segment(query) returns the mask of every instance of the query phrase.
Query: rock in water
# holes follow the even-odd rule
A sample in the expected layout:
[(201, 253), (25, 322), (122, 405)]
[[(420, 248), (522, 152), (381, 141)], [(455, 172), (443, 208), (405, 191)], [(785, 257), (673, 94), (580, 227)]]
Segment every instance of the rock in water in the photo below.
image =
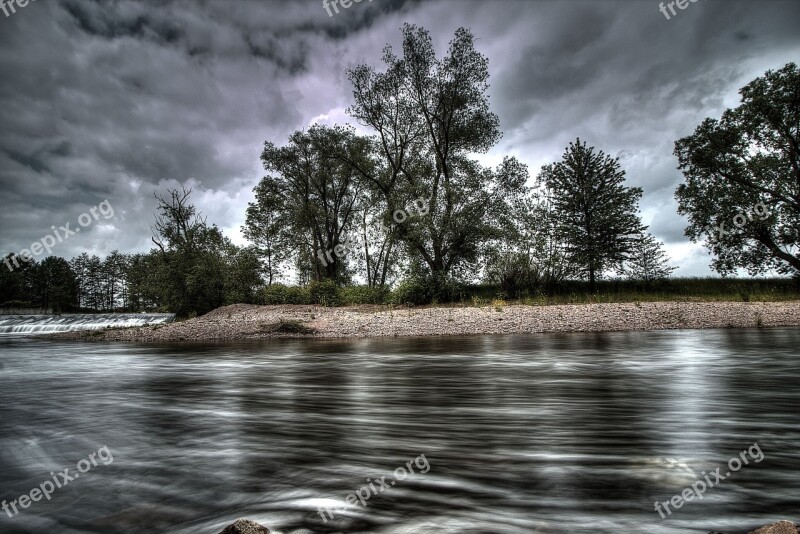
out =
[(269, 534), (270, 531), (256, 522), (244, 519), (238, 519), (232, 524), (226, 527), (220, 534)]
[(796, 534), (800, 533), (800, 529), (794, 523), (784, 520), (760, 528), (749, 533), (750, 534)]

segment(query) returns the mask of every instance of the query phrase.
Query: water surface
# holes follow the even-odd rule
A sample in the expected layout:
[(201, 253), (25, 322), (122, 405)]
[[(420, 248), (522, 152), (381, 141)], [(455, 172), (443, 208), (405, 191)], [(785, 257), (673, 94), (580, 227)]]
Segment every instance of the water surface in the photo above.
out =
[(176, 314), (166, 313), (121, 313), (117, 314), (74, 314), (52, 315), (0, 315), (0, 335), (14, 335), (27, 334), (32, 335), (74, 331), (79, 330), (99, 330), (107, 328), (130, 327), (136, 327), (168, 323), (174, 320)]
[[(0, 510), (0, 532), (162, 532), (215, 533), (240, 516), (255, 519), (277, 532), (483, 533), (580, 532), (706, 533), (712, 529), (732, 534), (781, 518), (800, 519), (800, 329), (766, 329), (336, 341), (286, 341), (236, 344), (160, 346), (47, 342), (41, 339), (0, 337), (0, 499), (13, 500), (65, 469), (106, 445), (114, 460), (93, 466), (79, 477), (11, 518)], [(757, 442), (764, 461), (751, 463), (663, 520), (654, 509), (654, 500), (666, 501), (702, 476)], [(412, 475), (323, 523), (317, 507), (339, 505), (351, 493), (383, 476), (392, 481), (395, 469), (424, 454), (430, 471)]]

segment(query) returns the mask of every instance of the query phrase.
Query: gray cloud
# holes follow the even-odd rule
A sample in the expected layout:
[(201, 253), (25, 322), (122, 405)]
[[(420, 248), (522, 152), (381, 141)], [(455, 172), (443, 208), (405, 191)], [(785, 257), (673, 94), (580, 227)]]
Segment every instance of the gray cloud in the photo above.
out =
[(93, 226), (53, 250), (66, 258), (82, 252), (147, 251), (155, 191), (188, 183), (195, 188), (194, 201), (203, 212), (236, 240), (251, 190), (263, 173), (258, 157), (264, 140), (283, 143), (291, 132), (315, 121), (344, 122), (351, 95), (344, 70), (361, 62), (378, 64), (384, 44), (400, 45), (399, 27), (407, 21), (429, 28), (441, 54), (458, 26), (471, 27), (481, 51), (489, 58), (492, 107), (501, 119), (504, 140), (483, 159), (492, 163), (511, 153), (530, 165), (534, 177), (540, 165), (558, 159), (567, 143), (579, 137), (620, 159), (632, 184), (645, 188), (642, 212), (651, 229), (682, 261), (681, 275), (708, 273), (706, 252), (688, 245), (672, 193), (681, 179), (672, 152), (673, 141), (689, 133), (705, 116), (716, 116), (737, 102), (736, 90), (763, 71), (800, 59), (799, 4), (793, 0), (709, 1), (694, 3), (667, 21), (654, 1), (415, 1), (365, 0), (329, 18), (320, 1), (117, 1), (68, 0), (32, 3), (0, 21), (0, 186), (4, 206), (0, 216), (0, 243), (6, 251), (17, 251), (107, 198), (115, 209), (115, 218)]

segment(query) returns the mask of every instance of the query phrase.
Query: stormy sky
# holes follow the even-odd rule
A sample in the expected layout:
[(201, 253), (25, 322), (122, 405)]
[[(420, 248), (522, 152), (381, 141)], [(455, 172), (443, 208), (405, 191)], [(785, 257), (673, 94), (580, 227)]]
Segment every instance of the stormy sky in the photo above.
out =
[(800, 3), (796, 0), (698, 0), (667, 20), (656, 0), (482, 0), (365, 0), (330, 16), (319, 0), (121, 1), (37, 0), (0, 16), (0, 244), (5, 252), (17, 252), (68, 222), (77, 228), (79, 216), (107, 199), (114, 211), (113, 218), (102, 215), (52, 250), (66, 259), (81, 253), (140, 252), (149, 250), (156, 192), (185, 185), (193, 188), (192, 202), (238, 244), (244, 244), (240, 229), (253, 188), (264, 173), (259, 158), (264, 141), (284, 144), (291, 133), (315, 123), (354, 123), (345, 112), (353, 97), (344, 70), (361, 63), (379, 65), (383, 45), (398, 46), (404, 21), (430, 29), (440, 57), (458, 26), (473, 30), (476, 46), (489, 59), (491, 109), (499, 116), (503, 139), (480, 161), (494, 166), (510, 154), (527, 164), (533, 179), (543, 164), (559, 159), (565, 146), (577, 137), (619, 158), (631, 185), (643, 186), (642, 216), (656, 237), (664, 241), (680, 276), (710, 274), (708, 252), (683, 236), (685, 222), (677, 213), (673, 192), (682, 179), (672, 152), (674, 140), (691, 133), (699, 122), (738, 104), (738, 89), (767, 70), (800, 60)]

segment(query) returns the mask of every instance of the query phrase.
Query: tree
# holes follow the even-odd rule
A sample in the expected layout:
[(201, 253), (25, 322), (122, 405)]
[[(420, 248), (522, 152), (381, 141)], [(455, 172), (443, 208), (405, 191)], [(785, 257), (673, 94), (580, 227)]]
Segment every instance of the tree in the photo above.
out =
[(708, 118), (699, 125), (692, 135), (675, 142), (675, 154), (686, 180), (676, 191), (680, 214), (688, 216), (689, 224), (684, 233), (695, 242), (702, 241), (715, 256), (712, 267), (722, 274), (734, 273), (737, 268), (745, 268), (752, 274), (763, 273), (773, 269), (782, 274), (800, 275), (800, 112), (800, 73), (796, 64), (790, 63), (778, 71), (769, 71), (740, 90), (742, 102), (738, 108), (725, 110), (720, 120)]
[(231, 246), (227, 253), (225, 275), (225, 304), (244, 303), (255, 303), (256, 290), (263, 284), (260, 274), (261, 268), (258, 254), (254, 247), (248, 247), (242, 248)]
[(83, 253), (69, 261), (70, 265), (77, 277), (80, 307), (101, 310), (107, 309), (105, 289), (105, 277), (103, 273), (103, 261), (96, 255), (89, 256), (87, 253)]
[(136, 311), (141, 311), (153, 309), (157, 307), (157, 303), (161, 294), (157, 287), (152, 286), (147, 282), (150, 280), (158, 262), (157, 255), (152, 253), (148, 254), (140, 254), (132, 254), (128, 261), (125, 276), (126, 291), (127, 299), (126, 308)]
[(19, 261), (19, 266), (12, 268), (6, 268), (7, 264), (13, 266), (13, 261), (15, 254), (9, 253), (3, 257), (3, 265), (0, 265), (0, 305), (7, 305), (15, 307), (31, 307), (34, 299), (32, 287), (33, 277), (33, 272), (37, 265), (35, 260), (30, 262), (24, 261)]
[(469, 156), (488, 151), (500, 138), (498, 117), (488, 109), (488, 64), (486, 58), (475, 50), (473, 34), (462, 28), (457, 30), (445, 58), (437, 59), (430, 35), (424, 29), (406, 24), (403, 28), (403, 57), (397, 56), (389, 45), (384, 50), (385, 72), (377, 72), (372, 66), (362, 65), (348, 71), (355, 102), (347, 113), (375, 131), (374, 146), (383, 163), (372, 171), (354, 165), (386, 204), (385, 222), (391, 226), (390, 215), (413, 199), (429, 199), (428, 215), (412, 218), (396, 227), (396, 237), (402, 243), (411, 265), (421, 265), (438, 285), (444, 284), (447, 277), (456, 274), (474, 276), (485, 247), (500, 234), (510, 206), (523, 195), (528, 169), (510, 157), (495, 170), (485, 169)]
[(396, 225), (385, 226), (383, 215), (388, 212), (386, 204), (382, 199), (380, 194), (372, 194), (362, 205), (362, 210), (360, 216), (360, 245), (364, 251), (357, 256), (360, 265), (366, 275), (366, 279), (368, 287), (385, 287), (390, 284), (401, 268), (403, 260), (400, 249), (397, 245), (397, 232)]
[(626, 173), (620, 168), (618, 160), (577, 140), (568, 146), (560, 162), (544, 166), (539, 177), (540, 185), (544, 187), (558, 217), (557, 232), (566, 243), (569, 257), (580, 269), (581, 273), (589, 278), (590, 290), (594, 292), (596, 279), (609, 269), (618, 269), (627, 257), (636, 238), (644, 229), (638, 215), (638, 202), (642, 195), (642, 189), (623, 186)]
[(207, 224), (206, 219), (197, 214), (195, 207), (187, 202), (192, 190), (169, 190), (169, 198), (157, 195), (158, 205), (152, 239), (157, 248), (154, 252), (146, 282), (147, 292), (160, 308), (173, 312), (180, 316), (205, 313), (223, 304), (225, 300), (225, 281), (226, 255), (232, 246), (216, 226)]
[(273, 243), (290, 247), (301, 273), (306, 266), (312, 265), (312, 274), (315, 280), (331, 279), (340, 284), (349, 280), (348, 259), (341, 251), (354, 233), (366, 186), (355, 167), (372, 171), (374, 164), (368, 139), (356, 135), (352, 127), (314, 125), (305, 132), (296, 132), (290, 137), (288, 146), (278, 147), (272, 143), (266, 142), (261, 158), (266, 170), (275, 174), (263, 178), (257, 189), (257, 198), (250, 211), (253, 215), (248, 233), (257, 237), (270, 231), (263, 226), (264, 219), (272, 218), (278, 224), (284, 225), (284, 234), (272, 232)]
[(122, 303), (125, 292), (124, 287), (125, 287), (124, 278), (127, 266), (128, 259), (126, 255), (122, 254), (117, 250), (113, 250), (105, 259), (102, 264), (101, 272), (103, 277), (103, 309), (113, 311), (118, 305)]
[(654, 236), (649, 233), (644, 233), (633, 242), (630, 255), (624, 265), (623, 272), (631, 279), (650, 283), (668, 278), (676, 268), (668, 265), (668, 257), (663, 248), (663, 243), (656, 240)]
[(255, 202), (249, 203), (246, 212), (246, 221), (242, 229), (244, 236), (254, 244), (254, 249), (257, 255), (261, 259), (267, 280), (267, 285), (271, 285), (282, 274), (282, 265), (290, 256), (292, 252), (291, 217), (290, 212), (287, 208), (287, 200), (282, 194), (279, 182), (264, 177), (254, 189), (255, 195)]
[(44, 308), (52, 308), (54, 312), (70, 311), (79, 305), (77, 280), (74, 272), (66, 260), (55, 256), (48, 256), (33, 268), (33, 293), (36, 303)]
[(78, 286), (79, 307), (83, 308), (88, 307), (88, 293), (86, 285), (87, 281), (87, 268), (89, 260), (89, 255), (85, 252), (77, 256), (68, 261), (75, 274)]
[(208, 234), (217, 227), (209, 228), (206, 223), (206, 219), (197, 214), (195, 207), (187, 202), (192, 190), (183, 188), (180, 190), (170, 190), (168, 199), (156, 193), (155, 197), (158, 202), (157, 210), (155, 216), (156, 221), (153, 230), (152, 241), (162, 253), (170, 251), (192, 252), (201, 248), (207, 241)]
[(561, 240), (557, 231), (558, 219), (551, 202), (540, 194), (534, 192), (526, 197), (518, 207), (503, 234), (490, 248), (487, 257), (486, 279), (491, 283), (496, 283), (510, 296), (520, 296), (524, 290), (542, 290), (551, 294), (557, 285), (576, 273), (576, 268), (568, 256), (565, 243)]

